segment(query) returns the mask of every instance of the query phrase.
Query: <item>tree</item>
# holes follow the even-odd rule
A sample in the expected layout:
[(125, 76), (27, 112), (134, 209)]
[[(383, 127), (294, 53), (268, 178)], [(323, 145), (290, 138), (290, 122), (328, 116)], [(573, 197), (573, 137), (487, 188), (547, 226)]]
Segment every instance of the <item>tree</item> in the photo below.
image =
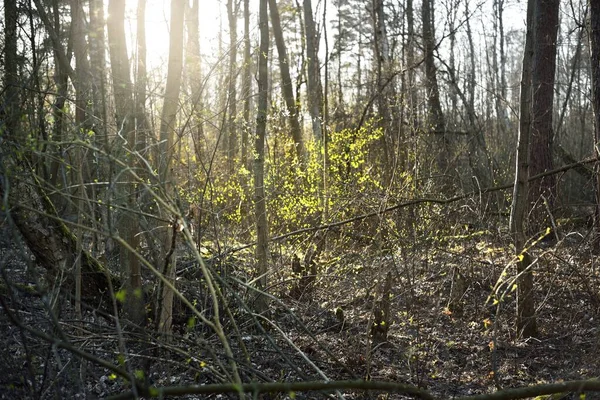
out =
[[(165, 192), (167, 196), (172, 196), (175, 190), (174, 175), (171, 170), (175, 137), (176, 119), (179, 106), (179, 97), (181, 84), (183, 63), (183, 44), (185, 0), (171, 0), (169, 56), (165, 94), (160, 127), (159, 164), (159, 176)], [(164, 264), (162, 273), (171, 283), (175, 284), (176, 262), (175, 243), (173, 243), (174, 234), (171, 226), (167, 226), (163, 238), (163, 251), (161, 260)], [(172, 318), (173, 298), (174, 294), (170, 287), (165, 285), (160, 290), (161, 300), (159, 305), (161, 308), (158, 329), (163, 333), (170, 333), (172, 328)], [(177, 225), (178, 221), (172, 221), (173, 227)]]
[(314, 20), (311, 0), (304, 0), (303, 6), (304, 10), (304, 20), (306, 40), (307, 73), (308, 91), (308, 108), (312, 123), (312, 127), (314, 136), (317, 141), (321, 141), (323, 136), (322, 123), (323, 98), (320, 74), (320, 65), (318, 55), (318, 37)]
[(372, 18), (374, 37), (373, 43), (376, 62), (376, 72), (377, 86), (376, 93), (378, 108), (378, 113), (381, 119), (380, 123), (384, 130), (381, 140), (382, 144), (383, 164), (383, 168), (386, 176), (385, 181), (388, 182), (391, 175), (389, 162), (390, 158), (386, 138), (393, 129), (391, 124), (392, 116), (390, 105), (394, 101), (393, 86), (393, 76), (390, 71), (391, 65), (390, 48), (386, 23), (383, 0), (372, 0)]
[(298, 118), (298, 108), (294, 96), (292, 82), (289, 69), (289, 61), (286, 46), (281, 27), (281, 23), (277, 4), (275, 0), (269, 0), (269, 7), (273, 32), (277, 49), (282, 82), (281, 87), (282, 91), (282, 95), (284, 99), (288, 113), (288, 118), (298, 160), (304, 165), (307, 155)]
[(196, 155), (197, 159), (200, 160), (204, 157), (203, 145), (205, 144), (204, 123), (202, 116), (202, 111), (204, 107), (203, 97), (204, 95), (202, 78), (200, 46), (199, 29), (199, 0), (194, 0), (190, 8), (186, 14), (187, 16), (186, 22), (187, 32), (186, 68), (190, 90), (193, 121), (193, 133), (191, 137)]
[[(260, 40), (258, 62), (258, 93), (256, 135), (254, 149), (254, 196), (257, 237), (256, 254), (259, 278), (258, 283), (258, 290), (262, 291), (266, 290), (268, 270), (268, 227), (264, 178), (265, 168), (265, 141), (268, 106), (268, 65), (269, 37), (267, 0), (260, 0), (259, 18), (260, 34)], [(268, 306), (268, 298), (264, 294), (259, 294), (255, 306), (260, 313), (266, 311)]]
[(242, 83), (243, 103), (243, 118), (244, 126), (242, 131), (241, 146), (241, 157), (243, 166), (247, 168), (248, 162), (248, 138), (250, 130), (250, 120), (252, 69), (251, 49), (250, 36), (250, 9), (249, 0), (244, 0), (244, 59)]
[(525, 218), (528, 206), (529, 178), (530, 174), (529, 165), (529, 156), (531, 121), (531, 67), (533, 55), (533, 9), (535, 5), (535, 0), (528, 0), (527, 9), (527, 24), (526, 39), (522, 67), (520, 103), (520, 121), (517, 151), (515, 182), (512, 201), (510, 221), (510, 229), (514, 241), (517, 260), (517, 304), (516, 311), (517, 321), (516, 325), (518, 334), (526, 337), (535, 336), (537, 332), (533, 294), (533, 276), (530, 268), (531, 260), (529, 254), (525, 250), (526, 239), (525, 226)]
[[(594, 114), (594, 141), (596, 144), (600, 143), (600, 3), (597, 1), (589, 0), (588, 4), (590, 16), (589, 21), (589, 39), (592, 83), (591, 87), (592, 91), (592, 103)], [(595, 218), (594, 222), (597, 237), (595, 241), (597, 250), (600, 245), (600, 172), (596, 166), (596, 178), (595, 185), (596, 197)], [(600, 151), (597, 145), (594, 147), (596, 156), (600, 156)]]
[(17, 60), (17, 28), (18, 10), (16, 1), (10, 0), (4, 0), (4, 52), (3, 56), (4, 66), (4, 71), (3, 82), (5, 91), (3, 98), (4, 110), (1, 118), (4, 122), (2, 129), (6, 131), (15, 138), (17, 137), (18, 116), (17, 111), (18, 99), (19, 93), (17, 89), (17, 81), (18, 77), (17, 72), (18, 65)]
[[(527, 10), (527, 29), (521, 86), (520, 125), (517, 152), (517, 163), (510, 224), (517, 256), (517, 332), (521, 337), (537, 336), (537, 327), (535, 315), (534, 286), (530, 255), (526, 250), (526, 221), (525, 216), (531, 208), (539, 210), (540, 206), (535, 204), (541, 196), (546, 196), (549, 201), (554, 197), (554, 179), (547, 179), (541, 182), (529, 184), (529, 176), (546, 171), (551, 167), (550, 156), (552, 133), (553, 94), (559, 0), (529, 0)], [(541, 221), (539, 217), (529, 222), (529, 232), (534, 227), (539, 230)], [(540, 210), (533, 215), (540, 215)]]
[[(534, 13), (533, 52), (531, 79), (532, 91), (530, 164), (530, 175), (536, 175), (553, 169), (552, 153), (553, 129), (554, 82), (556, 68), (557, 36), (559, 21), (559, 6), (560, 0), (537, 0)], [(532, 219), (529, 226), (529, 233), (536, 233), (544, 230), (551, 225), (546, 211), (552, 208), (556, 195), (556, 180), (554, 174), (531, 183), (529, 193), (529, 200), (532, 204)]]
[(440, 173), (445, 173), (449, 167), (448, 158), (451, 156), (449, 152), (449, 140), (446, 134), (444, 115), (441, 106), (439, 88), (437, 78), (437, 70), (434, 58), (434, 52), (436, 48), (435, 42), (434, 17), (434, 0), (422, 0), (422, 27), (424, 51), (425, 77), (425, 85), (428, 109), (427, 119), (428, 129), (434, 136), (438, 145), (437, 165)]
[(238, 74), (237, 57), (237, 20), (238, 16), (239, 2), (232, 0), (227, 0), (227, 12), (229, 24), (229, 36), (230, 40), (229, 49), (229, 71), (228, 94), (228, 145), (228, 150), (227, 154), (229, 174), (233, 174), (234, 170), (234, 161), (237, 154), (238, 147), (237, 128), (237, 78)]

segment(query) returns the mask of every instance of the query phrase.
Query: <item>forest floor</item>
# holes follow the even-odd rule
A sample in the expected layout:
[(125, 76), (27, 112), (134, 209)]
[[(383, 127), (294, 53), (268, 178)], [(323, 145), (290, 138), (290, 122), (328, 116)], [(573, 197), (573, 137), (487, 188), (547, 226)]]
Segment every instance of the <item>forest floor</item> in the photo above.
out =
[[(600, 268), (584, 235), (574, 231), (552, 246), (539, 242), (533, 249), (539, 337), (524, 339), (515, 337), (511, 253), (508, 239), (500, 233), (483, 230), (419, 243), (418, 247), (383, 252), (359, 245), (339, 253), (324, 252), (320, 259), (317, 279), (300, 291), (292, 289), (297, 282), (291, 271), (288, 257), (276, 254), (270, 290), (274, 295), (269, 315), (259, 325), (245, 306), (251, 296), (241, 283), (250, 265), (243, 254), (213, 264), (232, 287), (224, 291), (231, 318), (221, 317), (244, 381), (278, 381), (367, 379), (411, 384), (429, 390), (433, 395), (444, 399), (539, 383), (598, 377), (600, 373), (599, 341), (600, 297)], [(179, 308), (174, 335), (168, 342), (132, 329), (125, 322), (117, 330), (113, 322), (89, 310), (81, 321), (75, 318), (72, 303), (52, 304), (60, 297), (6, 289), (6, 283), (32, 283), (23, 258), (28, 256), (5, 234), (2, 245), (3, 301), (23, 323), (66, 341), (100, 358), (117, 363), (122, 346), (127, 347), (132, 368), (144, 368), (147, 380), (155, 386), (218, 383), (226, 379), (221, 366), (228, 363), (217, 337), (198, 323), (191, 324), (190, 314)], [(13, 325), (3, 310), (0, 314), (0, 399), (39, 398), (101, 398), (127, 390), (126, 384), (95, 364), (81, 362), (66, 351), (34, 337)], [(390, 307), (391, 321), (386, 341), (374, 344), (371, 338), (372, 310), (388, 271), (393, 277)], [(210, 318), (212, 305), (193, 262), (182, 260), (178, 284), (185, 296)], [(344, 399), (407, 398), (402, 396), (344, 390)], [(323, 393), (296, 393), (296, 398), (325, 398)], [(61, 310), (55, 321), (50, 317), (49, 308)], [(505, 270), (507, 282), (496, 285)], [(591, 393), (585, 399), (600, 399), (600, 395)], [(489, 298), (496, 288), (498, 303)], [(287, 398), (273, 395), (262, 398)]]

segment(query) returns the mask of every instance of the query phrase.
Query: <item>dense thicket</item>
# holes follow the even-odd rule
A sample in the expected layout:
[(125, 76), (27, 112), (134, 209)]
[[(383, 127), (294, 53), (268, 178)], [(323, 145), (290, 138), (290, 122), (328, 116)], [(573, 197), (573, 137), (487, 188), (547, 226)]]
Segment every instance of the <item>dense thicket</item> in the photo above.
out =
[[(529, 0), (526, 5), (502, 0), (349, 0), (319, 1), (229, 0), (209, 5), (197, 0), (4, 0), (0, 40), (0, 182), (2, 245), (0, 299), (6, 321), (6, 347), (15, 367), (0, 395), (43, 397), (79, 394), (101, 396), (132, 390), (130, 396), (155, 395), (149, 385), (264, 382), (382, 377), (392, 381), (391, 369), (414, 387), (385, 387), (421, 397), (472, 393), (467, 387), (451, 389), (434, 384), (442, 369), (453, 371), (452, 362), (472, 366), (476, 392), (512, 385), (498, 377), (519, 377), (516, 384), (563, 378), (585, 379), (594, 374), (557, 368), (558, 374), (520, 376), (508, 367), (510, 356), (499, 353), (500, 341), (525, 346), (530, 338), (561, 336), (553, 312), (585, 303), (585, 312), (562, 328), (583, 332), (597, 316), (599, 279), (593, 258), (600, 242), (600, 181), (596, 164), (600, 134), (600, 11), (595, 1)], [(490, 353), (489, 362), (457, 361), (431, 344), (442, 336), (449, 353), (483, 338)], [(594, 354), (598, 332), (593, 343), (578, 343), (579, 354)], [(452, 340), (445, 323), (462, 324)]]

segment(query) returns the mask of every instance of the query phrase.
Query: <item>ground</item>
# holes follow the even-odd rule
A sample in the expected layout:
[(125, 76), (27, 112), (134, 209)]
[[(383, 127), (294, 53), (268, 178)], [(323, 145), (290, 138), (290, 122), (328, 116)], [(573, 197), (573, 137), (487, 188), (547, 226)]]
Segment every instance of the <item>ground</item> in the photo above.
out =
[[(411, 243), (395, 238), (384, 245), (369, 243), (339, 246), (339, 235), (318, 258), (318, 278), (301, 286), (291, 270), (289, 247), (274, 250), (270, 292), (274, 295), (269, 315), (258, 320), (251, 313), (252, 292), (242, 282), (251, 279), (251, 253), (234, 253), (224, 257), (209, 256), (209, 265), (220, 278), (224, 299), (220, 304), (221, 319), (244, 381), (342, 380), (356, 378), (407, 383), (424, 388), (442, 399), (532, 384), (598, 377), (599, 365), (600, 271), (584, 229), (565, 228), (558, 243), (537, 243), (533, 249), (539, 337), (517, 338), (514, 331), (513, 257), (509, 239), (502, 231), (464, 226), (449, 235)], [(0, 399), (39, 398), (101, 398), (128, 390), (126, 383), (92, 362), (83, 362), (67, 351), (34, 337), (13, 324), (4, 309), (6, 305), (22, 323), (67, 342), (97, 357), (119, 364), (125, 359), (118, 355), (126, 348), (128, 368), (143, 370), (146, 381), (157, 386), (224, 382), (228, 363), (218, 338), (177, 303), (175, 335), (167, 340), (136, 329), (121, 319), (119, 325), (93, 307), (84, 311), (83, 321), (76, 320), (72, 304), (65, 295), (56, 296), (51, 290), (42, 290), (41, 295), (29, 289), (43, 274), (21, 247), (18, 237), (5, 232), (2, 242), (2, 311), (0, 315), (0, 360)], [(212, 302), (203, 285), (197, 262), (181, 256), (178, 288), (209, 318), (213, 317)], [(374, 344), (370, 336), (374, 303), (381, 295), (382, 282), (389, 270), (394, 278), (390, 299), (391, 322), (386, 341)], [(343, 398), (408, 398), (402, 396), (346, 391)], [(324, 398), (321, 393), (297, 393), (295, 398)], [(599, 399), (600, 394), (588, 393), (586, 399)], [(49, 310), (60, 310), (54, 321)], [(146, 276), (149, 287), (153, 277)], [(272, 395), (263, 398), (284, 398)]]

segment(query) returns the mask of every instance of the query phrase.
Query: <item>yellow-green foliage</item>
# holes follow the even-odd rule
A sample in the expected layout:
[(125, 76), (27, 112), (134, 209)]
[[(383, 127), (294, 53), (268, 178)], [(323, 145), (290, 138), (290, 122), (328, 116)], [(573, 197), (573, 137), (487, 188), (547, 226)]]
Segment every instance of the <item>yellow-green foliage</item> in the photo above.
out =
[[(310, 155), (305, 171), (301, 168), (290, 146), (285, 146), (284, 154), (273, 155), (268, 161), (267, 185), (269, 196), (268, 202), (271, 224), (273, 228), (279, 227), (288, 230), (312, 226), (321, 222), (319, 218), (323, 210), (323, 179), (324, 149), (322, 144), (309, 141), (306, 145)], [(354, 207), (349, 205), (349, 199), (355, 199), (358, 193), (369, 194), (382, 191), (381, 175), (370, 158), (370, 154), (382, 134), (381, 129), (374, 128), (371, 124), (367, 124), (357, 131), (348, 129), (331, 133), (328, 144), (327, 181), (327, 197), (329, 201), (329, 208), (337, 210), (337, 219), (364, 212), (362, 206), (356, 202)], [(279, 140), (292, 141), (287, 137), (283, 137)]]

